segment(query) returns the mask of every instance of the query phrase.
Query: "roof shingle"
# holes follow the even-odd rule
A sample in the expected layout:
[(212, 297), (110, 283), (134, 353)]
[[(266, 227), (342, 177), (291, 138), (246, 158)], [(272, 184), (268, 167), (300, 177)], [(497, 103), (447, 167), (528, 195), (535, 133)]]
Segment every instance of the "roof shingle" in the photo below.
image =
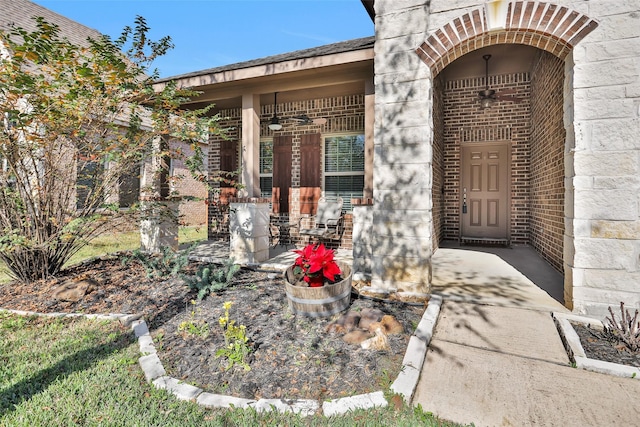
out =
[(101, 32), (83, 25), (43, 7), (28, 0), (0, 0), (0, 30), (6, 31), (10, 30), (12, 25), (21, 27), (28, 31), (36, 31), (36, 25), (34, 17), (43, 17), (47, 22), (58, 25), (60, 32), (60, 36), (66, 38), (72, 43), (78, 45), (86, 45), (86, 41), (90, 37), (95, 39), (101, 36)]
[(371, 36), (317, 47), (280, 54), (256, 59), (193, 72), (164, 78), (157, 80), (158, 83), (177, 79), (194, 77), (222, 72), (242, 69), (257, 66), (278, 63), (288, 61), (321, 56), (361, 50), (372, 48), (375, 40), (375, 36)]

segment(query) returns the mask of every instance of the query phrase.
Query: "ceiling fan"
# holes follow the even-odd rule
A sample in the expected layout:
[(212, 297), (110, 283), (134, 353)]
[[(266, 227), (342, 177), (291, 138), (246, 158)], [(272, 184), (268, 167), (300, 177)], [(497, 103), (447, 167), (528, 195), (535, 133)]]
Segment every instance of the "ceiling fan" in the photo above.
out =
[(488, 63), (491, 56), (490, 54), (486, 54), (482, 56), (485, 61), (485, 83), (486, 85), (485, 89), (478, 92), (481, 108), (487, 108), (494, 104), (497, 101), (504, 101), (521, 102), (523, 99), (513, 96), (505, 95), (509, 91), (504, 91), (498, 95), (494, 89), (489, 89), (488, 70)]
[(317, 118), (313, 119), (309, 118), (306, 114), (295, 116), (290, 118), (292, 120), (298, 123), (296, 124), (303, 125), (307, 125), (311, 124), (318, 125), (322, 125), (326, 124), (327, 120), (326, 118)]
[(319, 118), (311, 119), (308, 115), (304, 114), (295, 116), (288, 118), (279, 118), (277, 115), (277, 91), (274, 94), (274, 110), (273, 117), (270, 119), (268, 127), (272, 130), (275, 131), (281, 130), (283, 126), (282, 121), (291, 120), (295, 122), (299, 125), (322, 125), (326, 124), (327, 120), (326, 118)]

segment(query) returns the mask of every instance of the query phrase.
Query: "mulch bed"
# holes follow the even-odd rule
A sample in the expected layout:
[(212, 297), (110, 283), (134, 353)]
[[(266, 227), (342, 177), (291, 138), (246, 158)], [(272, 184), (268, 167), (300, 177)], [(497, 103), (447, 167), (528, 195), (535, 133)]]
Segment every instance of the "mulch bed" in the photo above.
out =
[[(65, 276), (26, 285), (15, 283), (0, 285), (0, 307), (4, 308), (45, 313), (58, 312), (142, 314), (149, 325), (159, 356), (169, 375), (212, 392), (247, 398), (294, 398), (327, 399), (381, 390), (397, 377), (409, 339), (420, 319), (425, 307), (366, 299), (353, 294), (350, 310), (358, 311), (368, 308), (377, 308), (395, 317), (404, 327), (404, 334), (389, 335), (390, 350), (372, 350), (344, 342), (341, 334), (326, 331), (330, 319), (313, 319), (293, 314), (288, 307), (281, 276), (245, 269), (241, 270), (232, 286), (195, 304), (196, 296), (180, 278), (150, 279), (146, 277), (144, 269), (136, 260), (125, 264), (120, 257), (107, 257), (77, 265), (65, 271)], [(224, 315), (223, 303), (231, 300), (230, 319), (245, 326), (252, 351), (248, 359), (251, 370), (247, 371), (238, 364), (227, 370), (227, 359), (215, 357), (215, 351), (225, 345), (218, 319)], [(94, 278), (100, 284), (78, 302), (63, 302), (52, 296), (57, 287), (69, 280), (82, 277)], [(199, 264), (191, 262), (186, 272), (194, 272)], [(190, 324), (197, 328), (183, 328)]]
[(619, 342), (612, 340), (602, 331), (580, 323), (571, 322), (574, 329), (580, 338), (580, 342), (588, 358), (620, 364), (640, 368), (640, 352), (632, 352)]

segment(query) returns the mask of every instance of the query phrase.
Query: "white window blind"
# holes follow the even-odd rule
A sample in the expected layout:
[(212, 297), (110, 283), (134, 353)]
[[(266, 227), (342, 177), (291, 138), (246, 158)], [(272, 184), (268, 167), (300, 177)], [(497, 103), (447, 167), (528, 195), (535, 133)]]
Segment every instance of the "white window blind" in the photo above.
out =
[(364, 186), (364, 166), (365, 162), (364, 147), (364, 135), (345, 135), (343, 136), (333, 136), (325, 138), (324, 153), (324, 190), (325, 196), (329, 198), (338, 197), (342, 197), (344, 201), (344, 209), (351, 212), (351, 198), (362, 198)]

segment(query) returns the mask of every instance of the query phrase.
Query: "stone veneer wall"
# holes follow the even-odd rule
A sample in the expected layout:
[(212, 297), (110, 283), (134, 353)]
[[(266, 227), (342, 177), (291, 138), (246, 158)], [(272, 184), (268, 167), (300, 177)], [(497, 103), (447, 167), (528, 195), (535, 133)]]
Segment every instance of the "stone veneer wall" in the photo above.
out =
[[(300, 217), (300, 147), (301, 135), (311, 133), (320, 133), (324, 135), (352, 133), (364, 133), (364, 93), (344, 96), (281, 103), (277, 104), (277, 115), (283, 118), (306, 114), (310, 119), (323, 118), (328, 119), (325, 125), (300, 125), (292, 121), (283, 121), (284, 125), (282, 131), (273, 132), (267, 127), (274, 113), (272, 104), (261, 106), (260, 118), (262, 138), (271, 139), (275, 134), (285, 136), (290, 135), (292, 139), (292, 190), (289, 215), (281, 215), (278, 221), (288, 223), (297, 223)], [(228, 216), (224, 207), (220, 208), (216, 201), (212, 199), (209, 205), (209, 238), (228, 238), (226, 229), (228, 222)], [(231, 138), (240, 142), (241, 128), (241, 109), (237, 108), (221, 111), (220, 116), (229, 118), (220, 124), (224, 127), (233, 127)], [(328, 244), (328, 246), (352, 249), (353, 217), (349, 212), (345, 217), (344, 231), (342, 239), (338, 244)], [(217, 137), (210, 140), (209, 171), (214, 172), (220, 170), (220, 144), (222, 140)], [(303, 244), (308, 239), (300, 237), (292, 228), (292, 236), (294, 243)]]
[(415, 48), (427, 38), (430, 25), (429, 2), (395, 1), (375, 1), (375, 26), (376, 32), (374, 68), (375, 87), (374, 160), (372, 270), (372, 286), (389, 290), (420, 292), (430, 292), (433, 223), (432, 218), (432, 168), (433, 120), (431, 71), (415, 53)]
[(586, 2), (574, 0), (561, 2), (598, 20), (599, 26), (576, 47), (565, 63), (565, 126), (567, 130), (567, 163), (565, 187), (565, 303), (573, 304), (573, 311), (603, 319), (610, 305), (615, 311), (621, 300), (631, 310), (640, 306), (640, 74), (640, 5), (637, 1), (603, 0)]
[(530, 92), (530, 81), (528, 73), (489, 76), (489, 87), (499, 92), (507, 89), (515, 91), (509, 95), (521, 98), (522, 102), (501, 101), (486, 109), (481, 108), (478, 101), (478, 91), (486, 88), (485, 77), (446, 81), (444, 96), (444, 209), (443, 234), (445, 239), (458, 239), (460, 234), (460, 165), (461, 143), (475, 143), (505, 141), (511, 142), (511, 212), (510, 235), (512, 244), (525, 244), (529, 242), (529, 161), (530, 151), (529, 134), (531, 125), (529, 100)]
[(563, 102), (564, 62), (547, 52), (541, 50), (531, 73), (531, 128), (530, 227), (530, 243), (548, 262), (561, 272), (563, 268), (564, 209), (564, 168), (565, 132), (563, 120)]

